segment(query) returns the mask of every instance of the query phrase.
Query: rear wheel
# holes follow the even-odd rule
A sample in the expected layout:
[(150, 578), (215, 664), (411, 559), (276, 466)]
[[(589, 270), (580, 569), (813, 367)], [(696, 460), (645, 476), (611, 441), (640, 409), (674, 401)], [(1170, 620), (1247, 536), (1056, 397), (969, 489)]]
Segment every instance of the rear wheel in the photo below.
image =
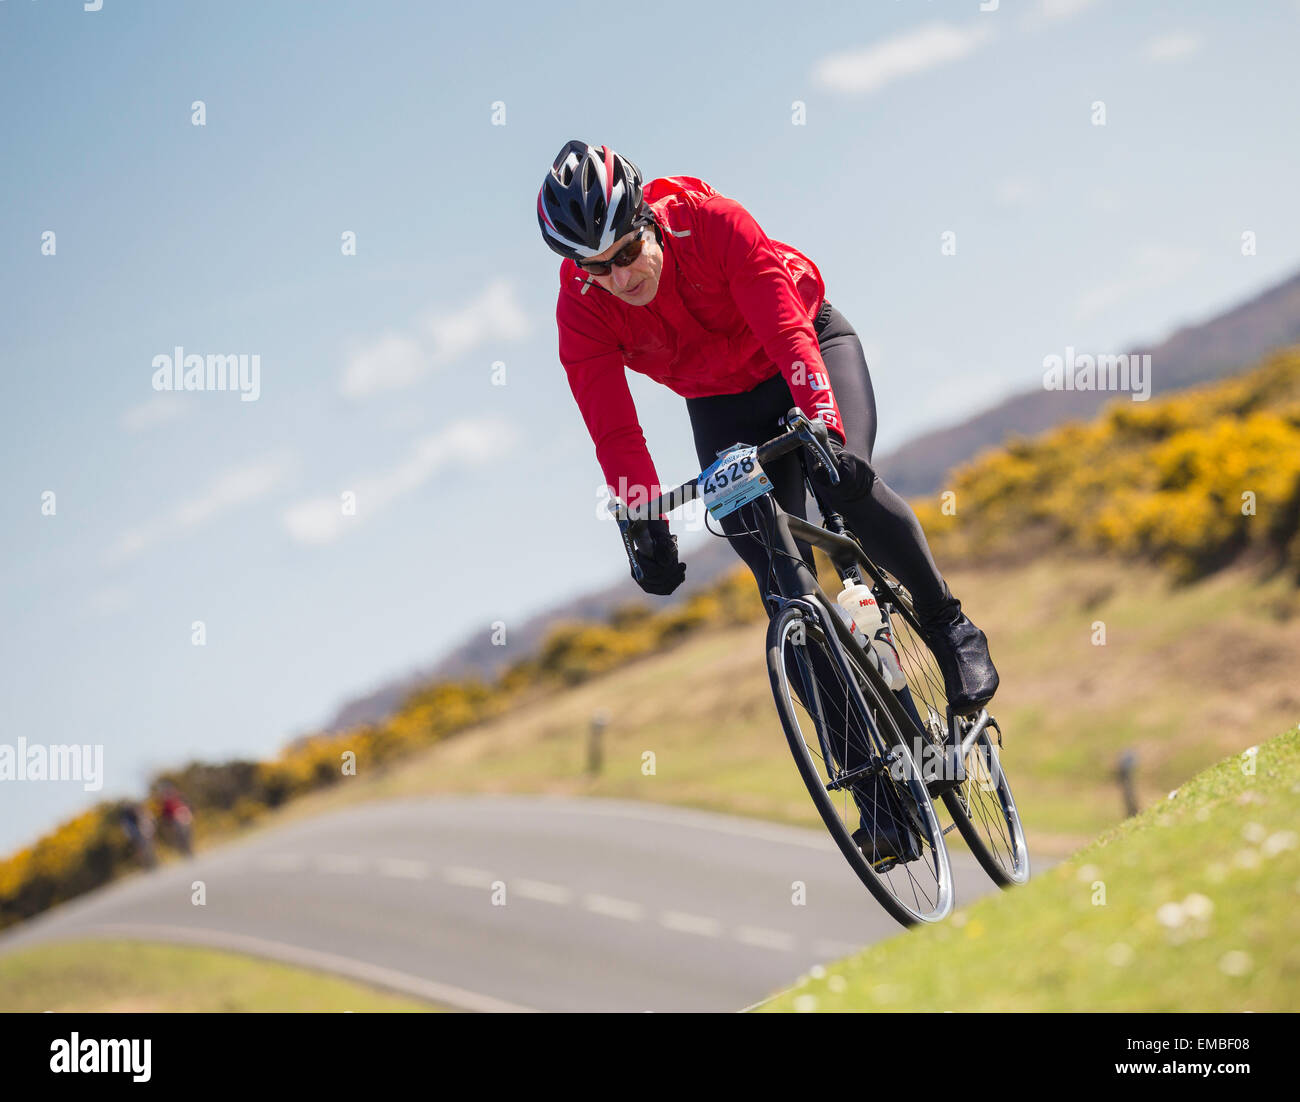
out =
[[(828, 639), (821, 614), (813, 616), (801, 605), (789, 605), (772, 617), (767, 636), (768, 664), (777, 710), (798, 767), (824, 823), (856, 874), (891, 916), (904, 925), (940, 921), (951, 912), (954, 896), (951, 870), (938, 817), (900, 728), (882, 695), (890, 690), (834, 637)], [(914, 843), (913, 860), (868, 860), (852, 836), (862, 823), (871, 835), (883, 829)]]

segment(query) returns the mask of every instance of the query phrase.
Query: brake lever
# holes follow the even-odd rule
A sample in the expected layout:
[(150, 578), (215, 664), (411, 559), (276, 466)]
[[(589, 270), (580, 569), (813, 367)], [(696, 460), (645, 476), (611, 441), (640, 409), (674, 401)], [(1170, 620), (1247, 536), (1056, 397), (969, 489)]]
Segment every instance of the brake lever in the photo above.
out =
[(788, 430), (793, 432), (812, 449), (815, 459), (824, 467), (831, 485), (836, 485), (841, 481), (838, 469), (829, 448), (829, 434), (825, 423), (819, 419), (810, 420), (798, 407), (794, 407), (782, 420)]
[(617, 523), (634, 579), (639, 582), (643, 579), (643, 572), (637, 557), (635, 543), (637, 535), (648, 529), (648, 522), (644, 520), (634, 521), (629, 517), (627, 507), (616, 498), (607, 504), (608, 510)]

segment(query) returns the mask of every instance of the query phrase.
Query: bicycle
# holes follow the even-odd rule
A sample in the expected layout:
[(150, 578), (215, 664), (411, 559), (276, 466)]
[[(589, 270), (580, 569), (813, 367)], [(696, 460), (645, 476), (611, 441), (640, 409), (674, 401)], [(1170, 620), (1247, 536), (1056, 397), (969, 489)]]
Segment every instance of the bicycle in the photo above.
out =
[[(951, 913), (954, 899), (953, 876), (944, 836), (956, 828), (984, 870), (1002, 887), (1025, 882), (1030, 871), (1023, 829), (1000, 759), (1001, 729), (985, 708), (973, 716), (954, 716), (947, 705), (943, 682), (905, 588), (871, 561), (840, 515), (827, 507), (810, 475), (809, 460), (838, 482), (824, 423), (808, 419), (796, 406), (783, 420), (786, 433), (758, 446), (735, 444), (695, 479), (632, 509), (616, 500), (610, 504), (635, 576), (639, 569), (634, 550), (647, 531), (647, 523), (701, 496), (715, 518), (747, 509), (750, 533), (759, 539), (770, 555), (764, 595), (769, 608), (767, 662), (776, 708), (798, 769), (823, 821), (851, 868), (888, 913), (903, 925), (941, 921)], [(842, 580), (870, 583), (893, 639), (908, 684), (891, 691), (871, 645), (861, 646), (797, 549), (796, 539), (825, 552)], [(775, 501), (764, 468), (796, 451), (823, 520), (820, 526), (788, 514)], [(866, 853), (866, 844), (883, 826), (910, 840), (916, 855)], [(934, 800), (940, 798), (954, 822), (941, 828)]]

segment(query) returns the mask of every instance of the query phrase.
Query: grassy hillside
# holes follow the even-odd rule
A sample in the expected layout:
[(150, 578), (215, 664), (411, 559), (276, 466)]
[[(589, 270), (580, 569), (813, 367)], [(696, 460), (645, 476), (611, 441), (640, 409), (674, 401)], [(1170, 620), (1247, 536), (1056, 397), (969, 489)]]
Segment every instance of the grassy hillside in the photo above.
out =
[[(1285, 727), (1300, 710), (1300, 687), (1290, 673), (1300, 661), (1300, 609), (1294, 588), (1280, 577), (1262, 585), (1251, 568), (1239, 568), (1189, 586), (1176, 586), (1145, 566), (1047, 557), (1022, 569), (991, 568), (953, 572), (953, 586), (989, 635), (1003, 678), (996, 711), (1007, 731), (1003, 759), (1036, 852), (1064, 856), (1122, 818), (1123, 808), (1112, 771), (1122, 750), (1136, 750), (1140, 796), (1149, 803), (1220, 757)], [(764, 624), (707, 632), (676, 649), (612, 671), (522, 711), (505, 715), (387, 768), (362, 774), (290, 805), (282, 814), (300, 817), (369, 798), (457, 792), (548, 792), (648, 799), (814, 826), (819, 820), (799, 780), (775, 713), (762, 655)], [(592, 715), (608, 711), (603, 774), (585, 775), (586, 743)], [(1107, 623), (1107, 645), (1094, 647), (1092, 624)], [(642, 754), (655, 753), (655, 774), (642, 774)]]
[(205, 948), (124, 941), (95, 940), (38, 946), (0, 957), (0, 1012), (185, 1012), (218, 1011), (251, 1012), (427, 1011), (439, 1009), (409, 998), (376, 991), (357, 983), (283, 964)]
[(1256, 754), (1234, 755), (1191, 780), (1147, 812), (1110, 831), (1079, 854), (1014, 892), (995, 894), (955, 913), (950, 922), (909, 932), (823, 969), (763, 1006), (764, 1010), (1160, 1010), (1268, 1011), (1300, 1009), (1300, 942), (1295, 935), (1295, 912), (1300, 889), (1300, 845), (1295, 810), (1300, 799), (1300, 729), (1260, 745)]

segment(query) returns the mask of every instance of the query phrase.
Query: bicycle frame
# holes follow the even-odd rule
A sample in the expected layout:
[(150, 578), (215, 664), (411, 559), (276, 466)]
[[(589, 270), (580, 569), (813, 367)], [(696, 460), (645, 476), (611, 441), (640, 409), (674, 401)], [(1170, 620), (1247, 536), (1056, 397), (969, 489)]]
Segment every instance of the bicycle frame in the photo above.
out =
[[(797, 604), (830, 626), (842, 648), (854, 654), (859, 646), (800, 554), (796, 540), (823, 550), (842, 577), (855, 576), (858, 581), (870, 580), (879, 598), (893, 593), (893, 587), (848, 532), (842, 517), (824, 501), (816, 485), (805, 476), (805, 483), (819, 506), (825, 527), (786, 513), (769, 493), (745, 505), (770, 532), (770, 570), (775, 582), (765, 595), (770, 616), (777, 616), (789, 604)], [(827, 431), (822, 422), (809, 420), (796, 406), (784, 419), (788, 433), (756, 448), (760, 466), (802, 449), (829, 472), (832, 484), (839, 480), (829, 449)], [(634, 576), (641, 577), (634, 547), (649, 517), (662, 517), (699, 496), (698, 481), (691, 481), (633, 510), (616, 500), (609, 508), (617, 520)], [(908, 687), (895, 692), (885, 688), (879, 695), (904, 730), (913, 730), (925, 738), (928, 734)], [(965, 757), (992, 720), (986, 708), (979, 711), (964, 734), (960, 730), (961, 719), (948, 710), (945, 720), (947, 739), (960, 742), (959, 763)], [(835, 654), (841, 673), (858, 691), (842, 654)]]
[[(840, 674), (867, 716), (871, 714), (854, 671), (850, 668), (846, 654), (860, 651), (857, 642), (799, 552), (796, 539), (822, 549), (840, 570), (856, 567), (888, 593), (888, 583), (852, 538), (788, 514), (769, 492), (743, 507), (754, 510), (756, 519), (770, 529), (771, 570), (775, 582), (765, 595), (771, 617), (778, 615), (788, 606), (796, 605), (832, 631), (840, 645), (831, 649)], [(796, 406), (785, 419), (787, 434), (757, 447), (757, 460), (762, 466), (804, 447), (829, 473), (833, 484), (839, 477), (827, 445), (827, 430), (821, 421), (810, 421)], [(653, 517), (662, 517), (699, 496), (698, 481), (691, 481), (632, 510), (621, 502), (610, 503), (635, 574), (637, 566), (634, 548), (638, 527)], [(882, 685), (878, 695), (902, 730), (923, 730), (916, 715), (910, 715), (896, 694)], [(843, 530), (843, 518), (827, 508), (810, 484), (825, 520)], [(860, 769), (836, 779), (835, 788), (862, 773)]]

